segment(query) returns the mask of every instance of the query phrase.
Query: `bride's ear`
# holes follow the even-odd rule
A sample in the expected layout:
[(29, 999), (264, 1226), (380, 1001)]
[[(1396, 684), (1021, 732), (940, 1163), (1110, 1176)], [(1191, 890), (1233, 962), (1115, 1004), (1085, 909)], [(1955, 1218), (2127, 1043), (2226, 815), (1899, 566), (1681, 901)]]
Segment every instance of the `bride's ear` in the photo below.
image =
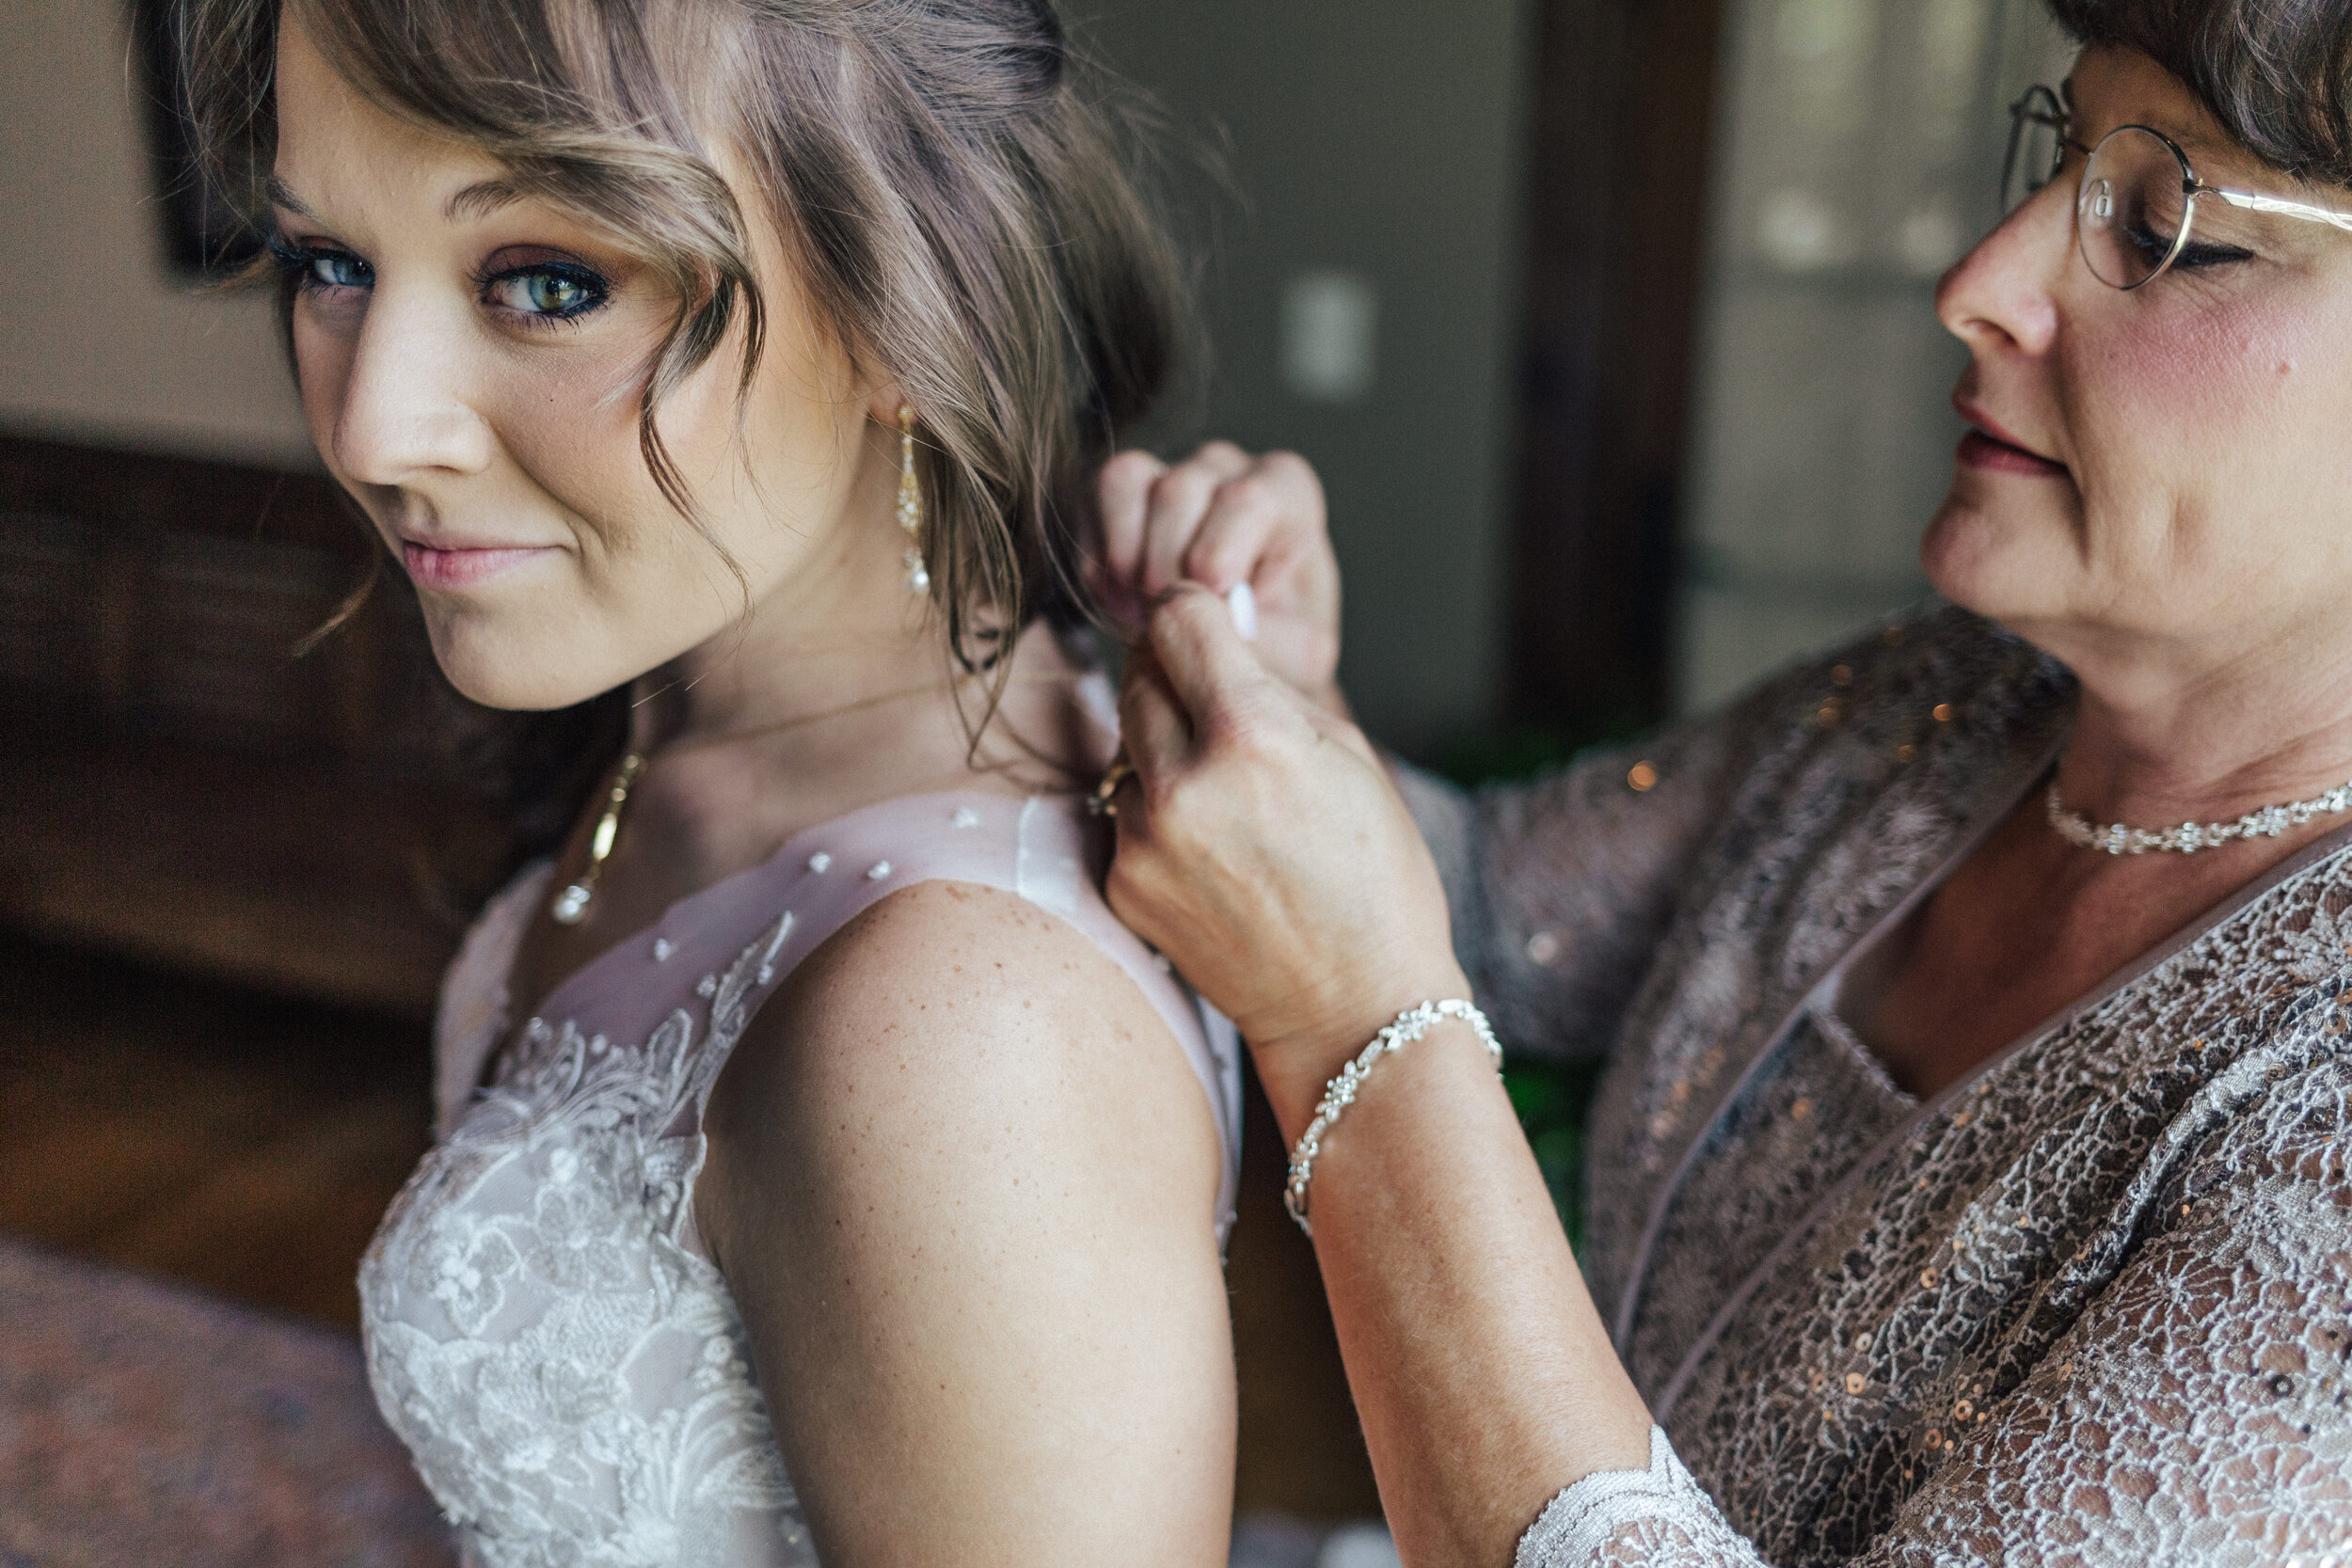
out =
[[(911, 402), (895, 377), (885, 379), (875, 386), (868, 394), (866, 406), (868, 417), (876, 422), (891, 430), (898, 429), (901, 409), (911, 406)], [(916, 422), (920, 422), (920, 412), (918, 408), (915, 412)]]

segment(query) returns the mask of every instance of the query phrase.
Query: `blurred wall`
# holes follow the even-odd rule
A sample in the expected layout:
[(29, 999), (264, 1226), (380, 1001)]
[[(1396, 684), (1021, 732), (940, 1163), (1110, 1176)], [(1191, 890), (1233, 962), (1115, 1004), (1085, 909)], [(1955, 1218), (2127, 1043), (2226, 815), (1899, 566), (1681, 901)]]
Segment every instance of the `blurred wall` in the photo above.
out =
[(2061, 78), (2072, 53), (2037, 0), (1730, 0), (1717, 123), (1709, 277), (1702, 330), (1677, 682), (1683, 707), (1708, 707), (1779, 666), (1926, 594), (1916, 545), (1948, 485), (1960, 423), (1947, 399), (1967, 355), (1933, 313), (1936, 277), (1995, 222), (2009, 105), (2028, 83)]
[(15, 0), (0, 7), (0, 424), (17, 432), (99, 443), (310, 467), (315, 464), (264, 300), (196, 293), (167, 275), (149, 202), (150, 170), (133, 95), (134, 77), (121, 0)]
[[(1206, 429), (1254, 448), (1290, 447), (1313, 459), (1328, 484), (1334, 535), (1347, 577), (1345, 681), (1369, 730), (1390, 743), (1421, 749), (1489, 721), (1499, 695), (1509, 508), (1518, 203), (1532, 7), (1523, 0), (1065, 0), (1066, 8), (1108, 66), (1159, 96), (1182, 128), (1223, 127), (1240, 202), (1194, 230), (1196, 252), (1219, 245), (1205, 280), (1218, 362)], [(1349, 334), (1370, 304), (1369, 376), (1352, 383), (1344, 373)]]

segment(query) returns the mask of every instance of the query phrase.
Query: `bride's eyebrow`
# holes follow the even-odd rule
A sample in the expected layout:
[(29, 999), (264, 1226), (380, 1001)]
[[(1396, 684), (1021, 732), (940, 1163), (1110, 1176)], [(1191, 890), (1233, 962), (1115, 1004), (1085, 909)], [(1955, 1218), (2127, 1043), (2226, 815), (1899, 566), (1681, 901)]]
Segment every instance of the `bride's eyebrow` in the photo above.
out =
[[(443, 204), (444, 215), (454, 221), (481, 218), (503, 207), (522, 199), (522, 196), (509, 182), (494, 178), (474, 182), (453, 194)], [(268, 202), (292, 215), (314, 221), (321, 221), (316, 214), (279, 175), (273, 173), (264, 182), (264, 196)]]
[(475, 182), (453, 193), (443, 204), (444, 215), (452, 221), (462, 221), (485, 217), (500, 209), (523, 199), (522, 194), (508, 181), (498, 177)]
[(264, 198), (270, 204), (292, 215), (316, 222), (322, 221), (314, 211), (297, 196), (281, 177), (273, 172), (264, 182)]

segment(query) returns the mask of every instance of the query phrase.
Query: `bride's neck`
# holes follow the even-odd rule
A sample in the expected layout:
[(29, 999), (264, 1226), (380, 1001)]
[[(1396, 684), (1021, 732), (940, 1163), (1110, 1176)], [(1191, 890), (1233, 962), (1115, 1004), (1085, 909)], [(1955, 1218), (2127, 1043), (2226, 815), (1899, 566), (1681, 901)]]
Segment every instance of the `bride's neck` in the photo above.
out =
[(756, 623), (731, 629), (687, 655), (640, 678), (633, 692), (632, 741), (643, 751), (687, 748), (810, 719), (894, 692), (949, 687), (952, 674), (935, 618), (910, 606), (904, 627), (799, 637), (764, 636)]
[(1015, 646), (1002, 709), (975, 759), (972, 725), (991, 711), (993, 681), (964, 672), (948, 657), (943, 615), (926, 600), (911, 595), (894, 560), (880, 584), (834, 584), (819, 594), (782, 592), (738, 625), (636, 683), (630, 746), (654, 761), (654, 790), (686, 818), (738, 813), (752, 800), (787, 800), (832, 811), (898, 794), (961, 786), (995, 763), (1033, 771), (1042, 758), (1049, 766), (1027, 785), (1049, 784), (1053, 760), (1069, 764), (1065, 689), (1074, 672), (1050, 635), (1026, 636)]
[(876, 527), (843, 531), (845, 544), (769, 590), (717, 634), (636, 682), (632, 739), (642, 752), (681, 747), (793, 721), (903, 689), (948, 681), (941, 616), (927, 598), (909, 592), (896, 531)]

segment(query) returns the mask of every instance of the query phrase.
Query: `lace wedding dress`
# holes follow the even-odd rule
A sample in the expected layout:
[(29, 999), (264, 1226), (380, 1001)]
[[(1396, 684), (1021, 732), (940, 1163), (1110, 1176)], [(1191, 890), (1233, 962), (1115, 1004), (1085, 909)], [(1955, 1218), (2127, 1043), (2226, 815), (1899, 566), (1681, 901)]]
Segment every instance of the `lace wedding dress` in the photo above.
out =
[(556, 987), (477, 1093), (490, 1053), (510, 1032), (504, 982), (525, 927), (547, 895), (551, 867), (535, 865), (486, 908), (445, 981), (437, 1030), (438, 1141), (385, 1218), (359, 1276), (368, 1362), (378, 1401), (479, 1568), (779, 1568), (816, 1561), (754, 1377), (742, 1322), (695, 1228), (692, 1196), (704, 1151), (700, 1117), (719, 1070), (755, 1010), (802, 959), (866, 907), (918, 880), (947, 879), (1009, 891), (1068, 921), (1116, 960), (1154, 1003), (1186, 1053), (1211, 1102), (1227, 1158), (1216, 1221), (1220, 1240), (1232, 1216), (1239, 1121), (1239, 1061), (1235, 1038), (1105, 907), (1092, 874), (1105, 847), (1073, 798), (947, 795), (889, 800), (797, 836), (767, 863), (679, 901), (656, 926), (622, 941)]
[(1456, 940), (1483, 1001), (1511, 1049), (1609, 1057), (1589, 1129), (1587, 1281), (1659, 1425), (1648, 1470), (1593, 1477), (1561, 1493), (1523, 1539), (1519, 1568), (1727, 1568), (1736, 1564), (2352, 1564), (2352, 842), (2348, 828), (2302, 849), (1962, 1080), (1924, 1101), (1902, 1092), (1837, 1014), (1844, 974), (2046, 776), (2072, 721), (2075, 687), (2063, 668), (1981, 619), (1944, 608), (1775, 679), (1733, 710), (1634, 751), (1471, 798), (1422, 780), (1409, 792), (1454, 896)]

